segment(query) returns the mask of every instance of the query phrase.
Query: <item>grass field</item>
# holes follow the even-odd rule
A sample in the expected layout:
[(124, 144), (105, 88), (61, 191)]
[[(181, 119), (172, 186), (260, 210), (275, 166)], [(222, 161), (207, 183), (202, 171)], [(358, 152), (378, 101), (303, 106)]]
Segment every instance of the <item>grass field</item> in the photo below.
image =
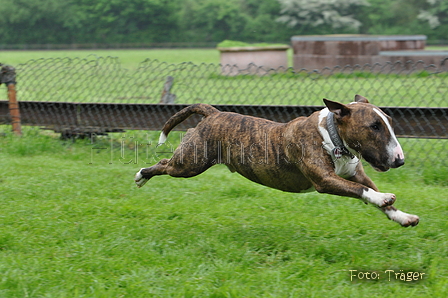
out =
[(146, 59), (157, 60), (172, 64), (187, 62), (191, 62), (195, 64), (199, 64), (203, 63), (208, 64), (218, 64), (220, 60), (219, 51), (214, 49), (141, 49), (139, 50), (76, 50), (40, 51), (0, 51), (0, 62), (2, 63), (16, 66), (27, 62), (33, 60), (53, 58), (84, 58), (90, 55), (101, 57), (118, 57), (123, 68), (134, 70), (140, 65), (138, 64)]
[[(83, 58), (92, 55), (100, 57), (118, 57), (124, 68), (129, 69), (136, 69), (140, 63), (146, 59), (157, 60), (164, 62), (178, 64), (176, 63), (190, 62), (197, 64), (217, 64), (220, 62), (219, 51), (215, 49), (142, 49), (138, 50), (59, 50), (19, 51), (0, 51), (0, 62), (6, 64), (15, 66), (33, 60), (44, 58), (75, 58), (79, 57)], [(428, 46), (427, 50), (448, 50), (448, 46)], [(289, 62), (289, 66), (292, 66), (292, 50), (288, 51)]]
[[(431, 171), (431, 167), (404, 167), (385, 173), (368, 172), (382, 190), (397, 194), (396, 206), (401, 210), (421, 216), (420, 225), (404, 229), (373, 208), (353, 199), (313, 193), (297, 195), (278, 191), (254, 184), (221, 166), (216, 166), (198, 177), (187, 179), (156, 177), (139, 190), (133, 184), (133, 175), (139, 169), (166, 155), (134, 150), (137, 141), (157, 140), (157, 134), (152, 132), (129, 135), (114, 135), (94, 140), (62, 141), (52, 134), (26, 128), (24, 137), (17, 138), (6, 132), (0, 138), (0, 158), (3, 170), (0, 174), (0, 297), (411, 297), (448, 297), (447, 189), (448, 173), (446, 167)], [(360, 272), (379, 273), (379, 279), (370, 280), (350, 276)], [(401, 281), (407, 272), (418, 272), (419, 279), (415, 281)], [(419, 145), (419, 139), (403, 143), (405, 153)], [(175, 146), (180, 134), (174, 133), (169, 139)], [(433, 153), (427, 152), (413, 158), (422, 158)], [(394, 270), (389, 280), (387, 270)]]
[[(139, 190), (135, 186), (132, 178), (138, 169), (171, 155), (156, 151), (152, 145), (158, 140), (158, 132), (131, 132), (88, 140), (62, 141), (53, 133), (24, 126), (23, 138), (13, 137), (8, 126), (0, 126), (0, 158), (3, 168), (0, 179), (0, 297), (131, 297), (448, 297), (448, 210), (447, 203), (448, 171), (446, 165), (446, 142), (439, 140), (400, 139), (408, 160), (405, 166), (383, 174), (366, 169), (382, 191), (396, 193), (398, 209), (420, 216), (420, 224), (413, 228), (403, 228), (387, 219), (383, 214), (355, 199), (312, 193), (298, 195), (274, 190), (253, 183), (221, 166), (215, 166), (205, 173), (190, 179), (156, 177)], [(119, 59), (103, 68), (95, 68), (95, 61), (78, 70), (78, 77), (70, 74), (66, 77), (39, 63), (29, 64), (48, 71), (41, 76), (28, 75), (28, 79), (18, 83), (19, 100), (30, 94), (39, 94), (39, 100), (68, 100), (67, 94), (82, 101), (127, 101), (156, 102), (152, 89), (156, 90), (158, 98), (165, 76), (185, 61), (191, 61), (194, 65), (219, 63), (219, 53), (214, 50), (128, 50), (116, 51), (0, 52), (0, 62), (15, 65), (39, 58), (68, 60), (93, 54), (103, 57), (116, 55)], [(311, 75), (292, 78), (287, 74), (278, 82), (267, 77), (247, 78), (224, 78), (215, 74), (204, 77), (215, 85), (215, 91), (205, 81), (184, 79), (173, 92), (195, 102), (200, 94), (209, 94), (208, 103), (242, 103), (233, 95), (236, 89), (244, 89), (243, 98), (254, 95), (248, 103), (277, 103), (281, 100), (302, 104), (298, 99), (313, 98), (306, 104), (321, 104), (321, 98), (339, 99), (356, 90), (382, 105), (387, 97), (406, 99), (395, 104), (445, 106), (446, 77), (421, 75), (407, 79), (378, 77), (374, 84), (363, 85), (369, 79), (359, 74), (323, 79)], [(151, 70), (147, 64), (138, 64), (147, 58), (166, 61), (147, 73), (158, 73), (160, 78), (144, 77), (138, 82), (126, 70)], [(105, 87), (92, 89), (102, 76), (113, 77)], [(175, 147), (182, 134), (174, 132), (167, 141)], [(376, 280), (358, 279), (358, 272), (370, 273)], [(139, 88), (133, 93), (123, 87), (131, 83)], [(417, 273), (417, 280), (405, 280), (409, 272)], [(310, 90), (303, 87), (310, 82), (315, 82)], [(230, 97), (232, 102), (217, 102)], [(265, 85), (262, 93), (256, 88)], [(406, 98), (409, 93), (417, 100)], [(280, 98), (269, 102), (274, 95)], [(194, 73), (191, 67), (186, 73)]]

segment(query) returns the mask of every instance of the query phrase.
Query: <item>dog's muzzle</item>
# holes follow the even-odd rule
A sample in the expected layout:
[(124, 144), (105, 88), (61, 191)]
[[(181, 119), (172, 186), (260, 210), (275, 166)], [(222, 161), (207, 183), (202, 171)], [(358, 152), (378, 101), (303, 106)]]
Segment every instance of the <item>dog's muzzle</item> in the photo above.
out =
[(399, 158), (401, 157), (397, 156), (394, 161), (392, 167), (393, 168), (397, 168), (402, 166), (406, 163), (405, 162), (404, 158)]
[(405, 164), (404, 154), (403, 151), (399, 143), (394, 149), (393, 153), (394, 159), (391, 166), (393, 168), (397, 168)]

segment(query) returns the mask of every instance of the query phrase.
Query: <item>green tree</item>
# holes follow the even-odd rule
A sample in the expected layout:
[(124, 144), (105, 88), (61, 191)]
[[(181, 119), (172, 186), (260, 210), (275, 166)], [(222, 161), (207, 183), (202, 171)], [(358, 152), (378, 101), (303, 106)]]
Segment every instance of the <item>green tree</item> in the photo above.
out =
[(110, 42), (114, 43), (127, 42), (138, 42), (171, 41), (177, 33), (176, 3), (169, 0), (130, 0), (126, 1), (112, 0), (0, 0), (0, 11), (3, 16), (0, 20), (0, 36), (3, 43), (51, 43)]
[(3, 16), (0, 19), (0, 37), (3, 43), (11, 42), (16, 43), (53, 43), (68, 42), (70, 39), (68, 35), (70, 21), (72, 18), (72, 6), (69, 1), (51, 0), (0, 0), (0, 14)]
[(364, 0), (342, 0), (338, 1), (328, 0), (278, 0), (281, 5), (281, 15), (278, 19), (278, 21), (286, 24), (290, 27), (299, 29), (301, 34), (320, 33), (328, 33), (357, 32), (362, 23), (355, 17), (361, 6), (369, 4)]
[(126, 1), (116, 0), (73, 0), (76, 17), (73, 21), (72, 27), (76, 29), (76, 39), (82, 41), (113, 42), (142, 42), (165, 41), (171, 40), (172, 36), (176, 31), (177, 25), (174, 12), (175, 10), (175, 5), (173, 1), (163, 0), (130, 0)]
[(225, 39), (231, 39), (245, 41), (288, 42), (291, 36), (301, 34), (359, 33), (378, 34), (426, 34), (431, 39), (448, 40), (448, 0), (256, 0), (61, 0), (0, 0), (0, 43), (106, 43), (165, 42), (188, 41), (197, 42), (208, 41), (219, 42)]
[(448, 1), (444, 0), (426, 0), (428, 6), (420, 11), (418, 18), (428, 24), (432, 31), (431, 36), (435, 39), (448, 40)]
[(178, 0), (181, 7), (179, 19), (179, 27), (181, 32), (185, 32), (180, 36), (186, 40), (205, 41), (212, 41), (219, 42), (225, 39), (241, 40), (251, 42), (255, 41), (276, 42), (287, 42), (294, 31), (294, 29), (289, 28), (284, 24), (275, 21), (280, 15), (280, 3), (276, 0)]
[(243, 30), (247, 21), (247, 17), (241, 12), (238, 0), (186, 0), (181, 2), (181, 10), (179, 18), (180, 29), (186, 33), (181, 37), (185, 40), (204, 41), (219, 41), (227, 39), (237, 38)]
[(277, 22), (277, 19), (280, 15), (281, 6), (279, 0), (265, 0), (261, 1), (257, 0), (245, 0), (240, 2), (242, 11), (247, 15), (247, 20), (241, 39), (247, 41), (274, 42), (285, 42), (289, 41), (290, 37), (296, 33), (296, 30), (287, 26), (283, 23)]
[(425, 0), (368, 0), (370, 5), (363, 7), (359, 17), (362, 19), (361, 33), (374, 34), (423, 34), (426, 28), (417, 18), (419, 11), (419, 7), (425, 4)]

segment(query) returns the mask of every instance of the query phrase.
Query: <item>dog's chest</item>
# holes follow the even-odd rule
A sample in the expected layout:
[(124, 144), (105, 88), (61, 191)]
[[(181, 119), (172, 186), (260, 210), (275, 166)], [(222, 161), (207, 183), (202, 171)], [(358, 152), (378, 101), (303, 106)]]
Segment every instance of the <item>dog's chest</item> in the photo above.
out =
[(339, 176), (345, 178), (349, 178), (355, 176), (356, 172), (357, 164), (359, 163), (359, 159), (355, 157), (353, 159), (347, 156), (344, 156), (340, 158), (335, 158), (333, 155), (332, 157), (335, 168), (335, 173)]

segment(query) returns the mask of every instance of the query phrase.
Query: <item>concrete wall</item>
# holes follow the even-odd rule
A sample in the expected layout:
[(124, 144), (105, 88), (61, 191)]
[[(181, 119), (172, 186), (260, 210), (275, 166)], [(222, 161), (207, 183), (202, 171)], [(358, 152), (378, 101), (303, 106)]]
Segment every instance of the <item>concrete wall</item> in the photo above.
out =
[(254, 74), (263, 74), (267, 72), (271, 69), (277, 69), (281, 68), (288, 69), (288, 62), (287, 51), (290, 46), (270, 46), (268, 47), (243, 47), (221, 48), (217, 48), (220, 52), (220, 60), (222, 67), (222, 74), (227, 75), (233, 75), (249, 73)]
[(363, 65), (379, 63), (383, 64), (389, 62), (393, 63), (400, 61), (404, 63), (410, 60), (414, 62), (421, 60), (426, 64), (439, 64), (444, 58), (448, 57), (448, 52), (437, 52), (423, 51), (426, 43), (426, 36), (421, 35), (409, 36), (382, 36), (360, 35), (323, 35), (321, 36), (295, 36), (291, 38), (292, 46), (294, 51), (293, 62), (295, 70), (304, 69), (322, 69), (326, 67)]

